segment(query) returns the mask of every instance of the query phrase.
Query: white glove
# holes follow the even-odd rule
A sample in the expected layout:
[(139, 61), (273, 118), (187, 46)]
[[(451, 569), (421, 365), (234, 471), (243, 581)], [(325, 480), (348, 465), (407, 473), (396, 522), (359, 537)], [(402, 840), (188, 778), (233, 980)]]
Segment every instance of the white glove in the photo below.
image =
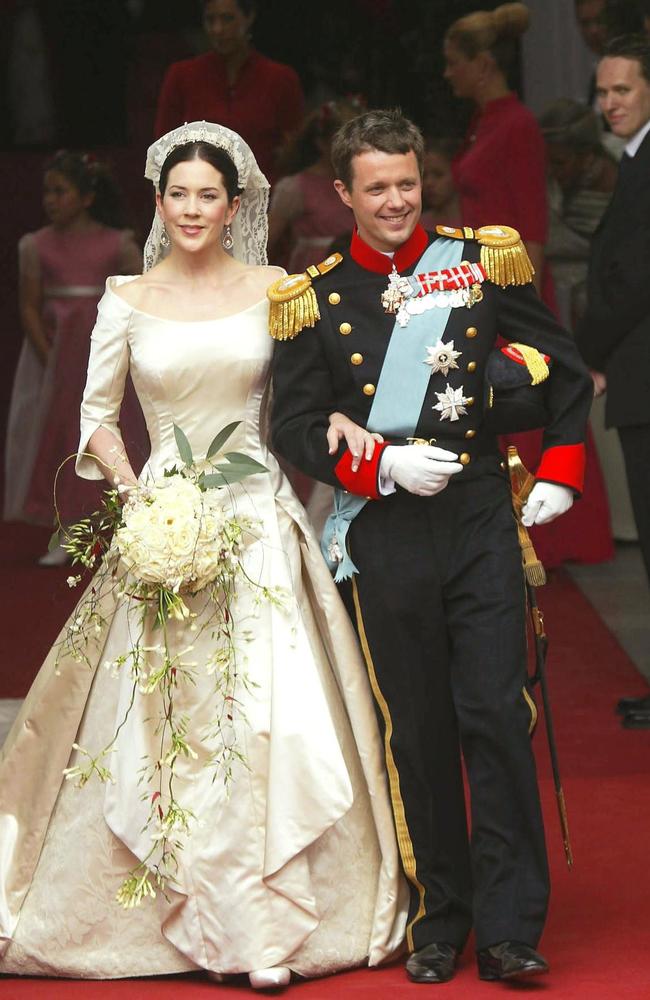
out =
[(573, 504), (574, 496), (573, 492), (569, 487), (545, 482), (538, 482), (532, 489), (528, 499), (522, 509), (522, 524), (528, 527), (534, 524), (539, 525), (548, 523), (569, 510)]
[(433, 496), (445, 488), (451, 476), (461, 471), (463, 466), (456, 461), (457, 455), (443, 449), (428, 445), (408, 445), (403, 446), (389, 446), (384, 449), (380, 465), (380, 478), (392, 480), (411, 493), (422, 496)]

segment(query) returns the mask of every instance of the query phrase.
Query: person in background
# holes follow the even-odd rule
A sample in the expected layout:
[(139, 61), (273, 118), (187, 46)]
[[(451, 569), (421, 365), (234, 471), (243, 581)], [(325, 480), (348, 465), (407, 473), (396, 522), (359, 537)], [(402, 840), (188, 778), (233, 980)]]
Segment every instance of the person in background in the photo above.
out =
[[(595, 68), (602, 55), (608, 40), (617, 36), (642, 31), (643, 24), (641, 0), (574, 0), (574, 7), (576, 22), (585, 43), (594, 55), (594, 72), (589, 82), (587, 102), (598, 111), (598, 103), (596, 99), (596, 81)], [(605, 121), (605, 129), (609, 132), (609, 127)]]
[(477, 106), (460, 150), (454, 161), (454, 177), (459, 196), (463, 224), (474, 227), (494, 220), (517, 229), (520, 233), (536, 272), (535, 283), (539, 291), (543, 265), (543, 248), (547, 234), (547, 214), (544, 142), (536, 119), (509, 87), (508, 75), (517, 57), (519, 39), (529, 24), (529, 12), (523, 3), (506, 3), (491, 11), (477, 11), (459, 19), (449, 27), (444, 39), (445, 75), (456, 97), (466, 98)]
[[(610, 201), (617, 177), (617, 162), (603, 143), (603, 132), (599, 115), (582, 103), (562, 97), (546, 107), (538, 119), (547, 145), (549, 178), (549, 238), (544, 250), (551, 270), (560, 319), (567, 329), (575, 331), (585, 311), (587, 274), (591, 240)], [(617, 436), (606, 430), (604, 424), (604, 397), (594, 398), (590, 421), (607, 489), (614, 538), (627, 541), (635, 540), (637, 535), (625, 477), (623, 457)], [(609, 555), (609, 544), (605, 536), (602, 556)]]
[(602, 130), (598, 117), (588, 106), (568, 98), (561, 98), (548, 105), (538, 118), (546, 144), (549, 179), (549, 236), (545, 250), (552, 274), (561, 319), (566, 327), (574, 329), (585, 310), (587, 266), (590, 242), (609, 203), (616, 181), (618, 164), (602, 143)]
[(603, 50), (607, 39), (607, 25), (605, 12), (606, 0), (574, 0), (574, 10), (576, 22), (584, 42), (595, 56), (599, 57)]
[[(529, 24), (529, 12), (523, 3), (506, 3), (491, 11), (477, 11), (452, 23), (445, 36), (444, 49), (447, 66), (445, 74), (457, 96), (472, 99), (478, 107), (454, 164), (454, 175), (459, 193), (463, 225), (475, 226), (496, 221), (516, 228), (520, 233), (536, 272), (534, 282), (544, 301), (555, 312), (557, 308), (550, 272), (544, 265), (544, 247), (548, 233), (548, 215), (546, 185), (546, 146), (537, 120), (508, 87), (507, 76), (516, 59), (519, 39)], [(531, 533), (538, 555), (548, 569), (566, 561), (599, 562), (613, 555), (606, 490), (590, 433), (586, 442), (588, 458), (584, 490), (579, 509), (554, 524), (533, 527)], [(539, 430), (501, 436), (502, 448), (516, 446), (525, 464), (534, 471), (541, 457), (542, 437)]]
[(281, 245), (287, 245), (287, 269), (289, 273), (303, 272), (316, 258), (324, 257), (335, 238), (351, 230), (354, 221), (350, 212), (342, 203), (334, 187), (334, 175), (330, 154), (332, 137), (340, 125), (361, 112), (362, 106), (358, 98), (327, 102), (307, 116), (300, 130), (289, 139), (277, 163), (282, 177), (273, 188), (269, 216), (269, 258), (276, 262)]
[(272, 180), (276, 177), (275, 156), (288, 134), (300, 127), (304, 114), (304, 95), (298, 75), (291, 67), (274, 61), (256, 51), (249, 40), (257, 8), (253, 0), (203, 0), (204, 27), (212, 50), (194, 58), (173, 63), (165, 75), (159, 97), (155, 126), (156, 138), (187, 121), (202, 119), (219, 122), (238, 131), (251, 146), (265, 174)]
[[(592, 372), (596, 395), (606, 393), (606, 425), (617, 429), (622, 446), (629, 488), (644, 564), (650, 580), (650, 393), (647, 386), (650, 361), (650, 183), (650, 44), (645, 36), (621, 36), (607, 44), (597, 69), (597, 98), (612, 131), (626, 143), (612, 200), (592, 241), (587, 284), (587, 307), (577, 332), (577, 344)], [(640, 699), (622, 699), (618, 706), (626, 728), (650, 728), (650, 695)]]
[(460, 145), (456, 139), (439, 138), (425, 138), (425, 147), (422, 186), (423, 210), (421, 225), (428, 230), (433, 229), (438, 223), (456, 226), (462, 223), (459, 200), (454, 181), (452, 163)]
[[(331, 139), (342, 124), (360, 112), (363, 104), (357, 97), (326, 102), (307, 116), (300, 130), (290, 137), (279, 157), (278, 166), (283, 178), (273, 186), (269, 214), (269, 259), (275, 263), (285, 264), (289, 274), (301, 273), (316, 260), (323, 259), (337, 238), (345, 234), (346, 241), (353, 226), (352, 213), (341, 201), (334, 187), (335, 178), (331, 161)], [(315, 532), (319, 534), (332, 507), (333, 495), (331, 488), (314, 480), (282, 461), (282, 466), (299, 498), (306, 508)]]
[[(129, 230), (120, 229), (121, 217), (118, 189), (106, 166), (89, 154), (60, 151), (46, 165), (43, 186), (43, 205), (50, 224), (21, 238), (19, 245), (19, 286), (20, 312), (25, 336), (14, 381), (8, 423), (5, 468), (4, 519), (23, 520), (49, 526), (54, 520), (53, 491), (56, 477), (56, 503), (64, 523), (69, 524), (95, 508), (101, 496), (96, 484), (80, 483), (68, 461), (56, 476), (61, 463), (77, 451), (78, 413), (86, 377), (91, 332), (106, 278), (112, 273), (141, 272), (143, 257)], [(135, 463), (140, 465), (148, 449), (140, 409), (130, 390), (125, 401), (125, 430)], [(61, 565), (68, 557), (59, 547), (38, 560), (43, 565)]]

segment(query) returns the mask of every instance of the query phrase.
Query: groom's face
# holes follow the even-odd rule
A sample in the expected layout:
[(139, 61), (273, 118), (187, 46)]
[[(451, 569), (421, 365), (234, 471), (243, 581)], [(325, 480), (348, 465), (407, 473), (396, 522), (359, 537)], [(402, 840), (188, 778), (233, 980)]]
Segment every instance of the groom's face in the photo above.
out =
[(415, 152), (401, 153), (387, 153), (377, 150), (369, 150), (354, 157), (352, 161), (351, 185), (348, 189), (341, 180), (335, 180), (335, 186), (343, 202), (352, 209), (360, 236), (368, 245), (381, 252), (394, 252), (409, 238), (418, 222), (421, 214), (421, 177)]

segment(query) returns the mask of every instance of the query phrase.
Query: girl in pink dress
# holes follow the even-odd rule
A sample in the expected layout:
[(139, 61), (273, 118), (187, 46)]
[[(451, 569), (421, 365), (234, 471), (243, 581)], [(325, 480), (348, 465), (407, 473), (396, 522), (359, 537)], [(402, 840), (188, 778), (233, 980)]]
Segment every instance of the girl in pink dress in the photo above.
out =
[[(10, 410), (6, 458), (5, 518), (26, 520), (45, 525), (54, 523), (53, 488), (60, 464), (77, 449), (79, 409), (85, 383), (91, 331), (95, 322), (97, 302), (103, 293), (108, 274), (140, 272), (143, 257), (129, 232), (109, 225), (117, 219), (117, 190), (105, 167), (87, 155), (59, 152), (49, 164), (44, 175), (44, 207), (50, 224), (20, 240), (20, 306), (25, 339), (15, 379)], [(59, 472), (56, 488), (56, 500), (62, 522), (68, 524), (96, 508), (101, 493), (96, 484), (81, 481), (75, 476), (73, 462), (67, 462)], [(142, 419), (134, 396), (130, 393), (123, 410), (136, 460), (141, 466), (146, 453)], [(46, 565), (64, 561), (65, 553), (53, 552), (42, 560)]]
[[(333, 135), (343, 123), (361, 111), (360, 101), (329, 101), (307, 117), (300, 132), (294, 136), (285, 150), (281, 162), (285, 177), (273, 186), (269, 216), (269, 260), (285, 264), (289, 273), (299, 273), (326, 257), (330, 246), (338, 236), (349, 233), (353, 225), (352, 213), (342, 202), (333, 186), (334, 176), (330, 158), (330, 148)], [(285, 260), (277, 260), (286, 245)]]
[(453, 160), (458, 151), (459, 144), (457, 140), (452, 138), (436, 138), (430, 137), (425, 139), (425, 149), (423, 166), (422, 189), (423, 212), (419, 223), (428, 231), (433, 231), (438, 224), (456, 227), (462, 224), (460, 204), (453, 174)]
[[(361, 102), (352, 99), (327, 102), (307, 116), (301, 129), (290, 139), (281, 156), (280, 167), (285, 176), (273, 186), (269, 212), (269, 231), (268, 250), (269, 262), (284, 265), (289, 274), (300, 273), (325, 258), (336, 238), (344, 234), (348, 237), (353, 225), (353, 216), (338, 196), (333, 183), (335, 178), (330, 157), (331, 139), (341, 124), (361, 112)], [(306, 507), (316, 529), (320, 531), (331, 508), (333, 494), (330, 488), (316, 483), (304, 474), (285, 463), (283, 468), (301, 501)]]

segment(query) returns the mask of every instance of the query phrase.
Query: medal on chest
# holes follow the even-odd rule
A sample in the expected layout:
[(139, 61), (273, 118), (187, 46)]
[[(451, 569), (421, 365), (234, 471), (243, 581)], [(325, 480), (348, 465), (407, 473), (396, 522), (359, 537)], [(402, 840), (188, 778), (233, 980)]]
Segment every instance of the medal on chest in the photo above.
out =
[(388, 281), (388, 286), (381, 296), (381, 304), (387, 314), (394, 314), (399, 325), (403, 327), (407, 325), (412, 315), (419, 314), (433, 308), (470, 308), (484, 297), (481, 286), (486, 276), (481, 264), (464, 262), (456, 266), (413, 276), (400, 276), (394, 266)]

